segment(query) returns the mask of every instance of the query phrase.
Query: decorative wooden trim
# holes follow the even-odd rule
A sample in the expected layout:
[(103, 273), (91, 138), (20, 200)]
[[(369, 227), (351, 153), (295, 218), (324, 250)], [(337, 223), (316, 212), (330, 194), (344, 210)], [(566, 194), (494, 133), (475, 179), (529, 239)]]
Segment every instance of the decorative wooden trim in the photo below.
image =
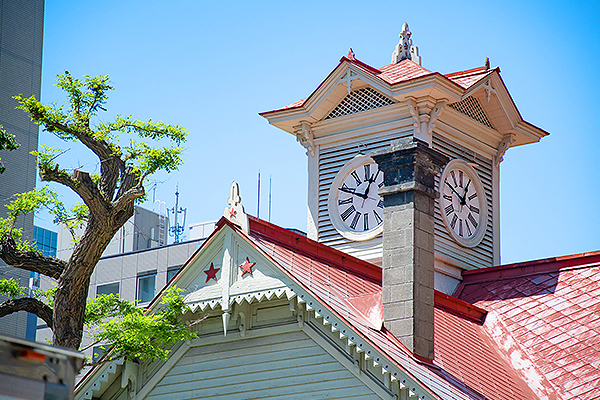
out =
[(307, 150), (306, 154), (315, 157), (315, 149), (314, 136), (313, 132), (311, 128), (311, 124), (306, 121), (301, 121), (301, 125), (295, 133), (297, 141)]
[(359, 360), (355, 360), (347, 354), (342, 353), (342, 350), (340, 349), (325, 336), (319, 332), (318, 328), (312, 323), (307, 324), (303, 324), (302, 331), (321, 347), (325, 351), (334, 358), (345, 368), (376, 394), (383, 399), (395, 400), (396, 396), (392, 392), (383, 386), (383, 383), (370, 378), (369, 375), (362, 373), (362, 369)]

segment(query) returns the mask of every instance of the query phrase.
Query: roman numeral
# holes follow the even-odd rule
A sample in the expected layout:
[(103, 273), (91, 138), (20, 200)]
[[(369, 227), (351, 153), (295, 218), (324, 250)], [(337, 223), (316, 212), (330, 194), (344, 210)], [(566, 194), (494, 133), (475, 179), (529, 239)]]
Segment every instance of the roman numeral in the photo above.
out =
[(383, 181), (379, 183), (378, 186), (380, 188), (384, 186), (384, 182)]
[(452, 199), (451, 195), (449, 195), (443, 194), (443, 197), (445, 200), (452, 201)]
[(472, 232), (470, 228), (468, 223), (466, 222), (465, 221), (465, 225), (467, 232), (468, 236), (471, 236), (472, 234)]
[(355, 180), (357, 185), (360, 185), (362, 182), (359, 177), (356, 171), (356, 170), (352, 172), (351, 175)]
[(350, 198), (344, 199), (339, 199), (338, 202), (339, 205), (350, 204), (351, 204), (353, 200), (350, 196)]
[(454, 212), (454, 208), (452, 204), (449, 205), (444, 209), (447, 216), (448, 216), (452, 213)]
[(354, 206), (352, 205), (344, 211), (341, 215), (341, 218), (345, 221), (350, 215), (356, 211)]
[(459, 185), (462, 189), (463, 185), (463, 171), (461, 170), (459, 170)]
[(470, 205), (469, 207), (471, 211), (478, 214), (480, 213), (479, 208), (478, 208), (474, 206)]
[(477, 222), (471, 213), (469, 213), (468, 218), (469, 221), (471, 222), (475, 229), (477, 228), (478, 224)]
[(475, 193), (469, 196), (468, 199), (471, 200), (477, 197), (477, 193), (475, 191)]
[(371, 177), (370, 172), (370, 164), (366, 164), (365, 166), (364, 164), (364, 173), (365, 181), (368, 180), (370, 180)]
[(374, 209), (373, 212), (373, 213), (376, 220), (378, 226), (381, 222), (382, 224), (382, 219), (379, 215)]
[(450, 223), (451, 229), (452, 227), (453, 231), (456, 225), (457, 220), (458, 222), (458, 218), (456, 214), (454, 215), (453, 216), (452, 221)]
[(377, 205), (378, 208), (383, 208), (384, 206), (383, 200), (379, 200), (379, 201)]
[(454, 181), (454, 187), (457, 187), (458, 185), (456, 177), (455, 172), (453, 169), (450, 173), (453, 181)]
[(361, 214), (361, 213), (357, 211), (350, 225), (351, 228), (354, 229), (355, 229), (358, 222), (360, 218)]
[(463, 226), (462, 224), (463, 220), (461, 219), (459, 219), (459, 234), (462, 238), (463, 234)]
[(368, 213), (365, 213), (364, 216), (364, 231), (370, 230), (369, 229), (369, 224), (368, 217)]

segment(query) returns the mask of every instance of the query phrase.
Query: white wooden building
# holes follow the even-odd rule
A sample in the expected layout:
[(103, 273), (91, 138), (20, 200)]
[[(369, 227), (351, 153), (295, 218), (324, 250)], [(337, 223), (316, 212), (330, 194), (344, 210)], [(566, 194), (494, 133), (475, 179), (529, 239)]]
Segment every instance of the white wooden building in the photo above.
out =
[[(262, 115), (272, 124), (292, 134), (307, 150), (309, 175), (308, 238), (245, 214), (236, 183), (232, 185), (229, 201), (216, 230), (193, 255), (170, 283), (182, 288), (191, 312), (183, 316), (197, 332), (199, 338), (174, 346), (168, 360), (145, 363), (117, 360), (98, 366), (80, 381), (75, 399), (177, 399), (549, 399), (594, 398), (594, 382), (600, 381), (600, 353), (595, 333), (600, 327), (600, 278), (600, 252), (499, 267), (499, 165), (508, 147), (537, 142), (547, 133), (522, 119), (496, 68), (485, 66), (446, 75), (424, 69), (405, 23), (391, 64), (378, 69), (361, 62), (350, 52), (308, 98)], [(574, 367), (585, 369), (584, 379), (563, 385)], [(561, 339), (550, 337), (554, 331), (539, 330), (550, 323)], [(580, 292), (589, 286), (598, 292), (594, 297)], [(159, 305), (160, 293), (149, 306), (149, 312)], [(595, 348), (588, 356), (577, 352)], [(549, 354), (557, 361), (550, 363), (544, 357)], [(573, 363), (592, 357), (581, 365)]]

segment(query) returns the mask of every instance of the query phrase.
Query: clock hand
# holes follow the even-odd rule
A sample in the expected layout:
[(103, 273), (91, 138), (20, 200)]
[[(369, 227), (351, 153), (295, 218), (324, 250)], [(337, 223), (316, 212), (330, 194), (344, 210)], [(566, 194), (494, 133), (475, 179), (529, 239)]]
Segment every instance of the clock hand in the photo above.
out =
[(341, 188), (337, 188), (341, 191), (357, 196), (362, 198), (366, 198), (366, 196), (356, 192), (355, 190), (349, 189), (343, 187), (339, 187)]
[(471, 182), (471, 180), (469, 180), (465, 188), (464, 194), (463, 195), (461, 199), (461, 205), (466, 205), (466, 197), (468, 192), (468, 188)]
[(462, 202), (462, 198), (458, 193), (451, 185), (447, 183), (447, 180), (446, 182), (447, 186), (454, 192), (461, 202)]

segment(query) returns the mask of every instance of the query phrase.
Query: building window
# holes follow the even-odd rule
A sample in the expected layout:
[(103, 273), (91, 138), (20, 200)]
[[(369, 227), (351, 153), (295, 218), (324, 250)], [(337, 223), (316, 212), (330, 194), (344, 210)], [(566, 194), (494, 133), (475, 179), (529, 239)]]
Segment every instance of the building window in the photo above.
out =
[(100, 360), (104, 354), (105, 354), (106, 350), (105, 346), (101, 345), (97, 346), (94, 346), (93, 349), (92, 358), (92, 362), (96, 362)]
[(167, 270), (167, 283), (170, 282), (180, 269), (181, 269), (182, 265), (177, 266), (169, 267)]
[(120, 287), (120, 283), (118, 282), (113, 282), (115, 283), (111, 283), (100, 285), (99, 284), (96, 288), (96, 294), (97, 296), (102, 295), (114, 294), (118, 296), (119, 294)]
[(150, 301), (154, 298), (155, 294), (156, 271), (152, 271), (139, 275), (137, 279), (137, 301), (141, 303), (145, 303)]

